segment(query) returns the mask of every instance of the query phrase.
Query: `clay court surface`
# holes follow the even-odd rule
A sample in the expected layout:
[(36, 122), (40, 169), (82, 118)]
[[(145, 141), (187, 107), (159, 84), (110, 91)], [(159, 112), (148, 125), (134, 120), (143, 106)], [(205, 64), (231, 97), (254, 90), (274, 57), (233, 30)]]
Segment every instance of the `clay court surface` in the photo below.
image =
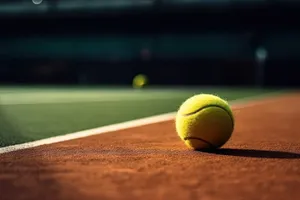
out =
[(261, 200), (300, 199), (300, 95), (295, 93), (263, 100), (258, 104), (248, 104), (249, 106), (234, 108), (236, 123), (235, 130), (231, 139), (222, 149), (214, 153), (197, 152), (187, 149), (175, 133), (174, 121), (168, 121), (84, 138), (7, 153), (0, 155), (0, 200), (25, 199), (31, 200), (88, 199), (129, 199), (152, 199), (183, 199), (222, 200), (226, 199)]

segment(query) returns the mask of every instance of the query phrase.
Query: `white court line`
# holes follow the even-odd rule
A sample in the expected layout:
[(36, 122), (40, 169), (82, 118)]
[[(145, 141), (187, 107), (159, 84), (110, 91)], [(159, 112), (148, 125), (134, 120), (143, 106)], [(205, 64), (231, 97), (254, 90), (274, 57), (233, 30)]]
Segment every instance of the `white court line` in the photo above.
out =
[[(0, 148), (0, 154), (31, 148), (40, 146), (50, 144), (76, 139), (82, 138), (90, 136), (102, 134), (136, 127), (172, 120), (175, 118), (176, 112), (169, 113), (148, 117), (130, 121), (120, 123), (87, 130), (54, 137), (49, 138), (35, 141), (26, 143), (9, 146)], [(280, 94), (280, 92), (274, 92), (276, 93), (271, 93), (263, 95), (256, 96), (248, 98), (244, 98), (232, 101), (229, 102), (234, 110), (257, 105), (265, 103), (265, 102), (260, 100)]]

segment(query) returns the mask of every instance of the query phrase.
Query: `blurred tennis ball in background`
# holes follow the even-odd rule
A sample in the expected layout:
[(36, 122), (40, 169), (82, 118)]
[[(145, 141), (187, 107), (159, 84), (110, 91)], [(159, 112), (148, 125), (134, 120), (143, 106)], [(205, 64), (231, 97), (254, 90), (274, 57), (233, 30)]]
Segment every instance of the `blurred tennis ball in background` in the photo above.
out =
[(148, 79), (146, 75), (142, 74), (139, 74), (135, 76), (133, 80), (133, 84), (132, 82), (134, 88), (142, 88), (148, 83)]

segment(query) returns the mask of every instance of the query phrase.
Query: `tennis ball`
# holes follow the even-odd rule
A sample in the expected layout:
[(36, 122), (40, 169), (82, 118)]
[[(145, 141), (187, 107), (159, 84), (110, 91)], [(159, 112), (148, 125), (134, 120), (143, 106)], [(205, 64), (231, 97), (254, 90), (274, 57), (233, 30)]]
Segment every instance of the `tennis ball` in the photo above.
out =
[(179, 136), (189, 148), (196, 150), (201, 150), (216, 149), (224, 145), (230, 138), (234, 129), (234, 117), (231, 109), (229, 105), (226, 101), (219, 97), (211, 94), (198, 94), (200, 95), (195, 95), (189, 98), (180, 106), (176, 116), (176, 130)]
[(133, 84), (132, 82), (134, 88), (141, 88), (145, 86), (148, 82), (148, 80), (146, 76), (147, 75), (140, 74), (138, 75), (136, 75), (133, 80)]

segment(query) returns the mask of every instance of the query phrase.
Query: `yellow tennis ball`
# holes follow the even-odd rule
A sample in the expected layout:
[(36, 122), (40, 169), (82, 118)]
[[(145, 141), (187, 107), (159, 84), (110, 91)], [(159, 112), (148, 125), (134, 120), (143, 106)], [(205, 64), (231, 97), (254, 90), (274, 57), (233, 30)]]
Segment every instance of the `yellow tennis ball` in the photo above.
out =
[(134, 88), (141, 88), (145, 86), (148, 82), (147, 76), (142, 74), (138, 74), (140, 75), (135, 76), (133, 80), (133, 84), (132, 82)]
[(208, 94), (199, 94), (189, 98), (180, 106), (176, 116), (176, 130), (179, 136), (189, 148), (196, 150), (213, 149), (219, 148), (225, 144), (230, 138), (234, 129), (234, 117), (231, 109), (229, 105), (226, 101), (219, 97), (214, 95)]

